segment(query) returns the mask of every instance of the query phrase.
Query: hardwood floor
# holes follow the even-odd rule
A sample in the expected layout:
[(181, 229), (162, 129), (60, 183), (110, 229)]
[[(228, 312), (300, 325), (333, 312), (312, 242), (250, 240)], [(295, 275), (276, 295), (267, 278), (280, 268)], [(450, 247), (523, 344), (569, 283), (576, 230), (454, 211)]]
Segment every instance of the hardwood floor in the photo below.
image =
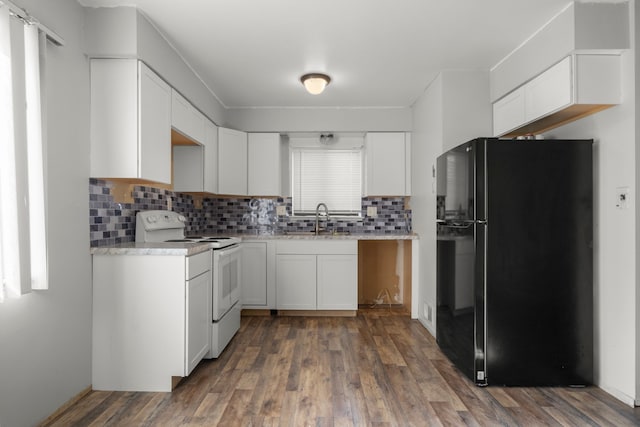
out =
[(202, 361), (194, 372), (171, 393), (92, 392), (47, 425), (54, 426), (309, 426), (406, 426), (410, 425), (477, 426), (501, 425), (508, 426), (625, 426), (640, 425), (640, 410), (628, 407), (596, 387), (578, 388), (529, 388), (477, 387), (459, 373), (439, 350), (433, 337), (418, 323), (407, 316), (381, 310), (359, 310), (357, 318), (293, 317), (243, 317), (241, 329), (218, 360)]

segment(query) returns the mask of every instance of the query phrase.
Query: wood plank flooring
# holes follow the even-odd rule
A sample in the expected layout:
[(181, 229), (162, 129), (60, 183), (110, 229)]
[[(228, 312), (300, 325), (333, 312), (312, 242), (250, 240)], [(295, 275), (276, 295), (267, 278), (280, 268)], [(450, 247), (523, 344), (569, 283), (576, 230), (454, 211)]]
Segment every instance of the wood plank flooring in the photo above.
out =
[(241, 329), (218, 360), (202, 361), (189, 378), (183, 380), (172, 393), (92, 392), (62, 413), (49, 426), (438, 426), (627, 426), (640, 425), (640, 409), (630, 408), (596, 387), (578, 388), (529, 388), (477, 387), (459, 373), (439, 350), (434, 338), (416, 321), (406, 315), (380, 310), (359, 310), (356, 318), (293, 317), (243, 317)]

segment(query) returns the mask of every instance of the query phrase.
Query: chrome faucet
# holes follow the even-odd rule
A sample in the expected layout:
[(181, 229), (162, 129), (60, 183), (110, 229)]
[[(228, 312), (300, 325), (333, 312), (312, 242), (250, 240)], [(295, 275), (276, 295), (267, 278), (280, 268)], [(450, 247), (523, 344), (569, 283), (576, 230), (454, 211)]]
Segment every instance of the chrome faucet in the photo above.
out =
[[(320, 208), (323, 207), (325, 212), (324, 214), (326, 222), (328, 222), (329, 218), (329, 211), (327, 205), (324, 203), (319, 203), (316, 208), (315, 223), (315, 234), (318, 235), (320, 231), (319, 222), (320, 212)], [(326, 228), (326, 223), (325, 226)]]

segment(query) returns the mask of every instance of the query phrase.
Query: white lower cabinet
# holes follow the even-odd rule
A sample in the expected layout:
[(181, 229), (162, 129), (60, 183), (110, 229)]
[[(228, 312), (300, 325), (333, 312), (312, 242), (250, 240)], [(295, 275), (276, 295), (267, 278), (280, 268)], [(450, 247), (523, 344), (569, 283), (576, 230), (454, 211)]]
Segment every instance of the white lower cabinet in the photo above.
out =
[(277, 242), (276, 259), (277, 306), (279, 310), (357, 310), (357, 240), (329, 240), (325, 241), (315, 240), (284, 240)]
[[(318, 310), (357, 310), (357, 255), (317, 255), (317, 299), (316, 304)], [(356, 286), (352, 286), (355, 282)]]
[(241, 300), (243, 309), (275, 309), (275, 241), (243, 241), (241, 245), (242, 249), (242, 272)]
[(186, 357), (186, 375), (190, 374), (196, 366), (204, 357), (210, 348), (210, 338), (211, 310), (210, 306), (211, 296), (211, 272), (207, 271), (192, 279), (188, 280), (186, 288), (187, 295), (186, 332), (187, 330)]
[(92, 344), (92, 387), (96, 390), (141, 391), (157, 392), (172, 390), (173, 377), (186, 377), (209, 350), (211, 319), (211, 250), (191, 256), (165, 255), (93, 255), (93, 321)]
[(300, 310), (316, 310), (316, 255), (300, 254), (302, 255), (290, 254), (276, 255), (277, 261), (276, 267), (277, 275), (277, 308), (285, 310), (289, 309)]

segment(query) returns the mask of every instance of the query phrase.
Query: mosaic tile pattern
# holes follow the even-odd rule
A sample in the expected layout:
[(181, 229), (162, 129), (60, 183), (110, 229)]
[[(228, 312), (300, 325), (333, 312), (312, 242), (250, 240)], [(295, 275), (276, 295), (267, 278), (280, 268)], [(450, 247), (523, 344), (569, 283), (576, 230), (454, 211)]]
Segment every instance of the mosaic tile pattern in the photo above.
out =
[[(106, 180), (90, 179), (89, 189), (90, 238), (92, 247), (110, 245), (135, 241), (135, 216), (138, 211), (154, 209), (165, 210), (171, 197), (173, 211), (182, 213), (187, 219), (185, 233), (188, 235), (230, 233), (251, 234), (270, 234), (288, 232), (313, 231), (315, 226), (315, 218), (295, 218), (291, 216), (292, 208), (292, 198), (205, 198), (197, 208), (192, 195), (146, 186), (134, 186), (132, 194), (135, 203), (115, 203), (111, 194), (111, 184)], [(411, 231), (411, 211), (406, 204), (405, 197), (370, 197), (362, 199), (362, 218), (346, 219), (330, 219), (326, 225), (329, 230), (341, 232), (365, 233), (403, 234)], [(366, 211), (369, 206), (377, 206), (377, 218), (366, 217)], [(284, 204), (287, 214), (282, 216), (276, 216), (276, 207)]]
[(197, 233), (204, 229), (204, 216), (202, 212), (194, 208), (193, 196), (147, 186), (134, 186), (132, 193), (134, 203), (115, 203), (111, 194), (112, 184), (107, 181), (90, 178), (89, 186), (90, 243), (92, 247), (104, 246), (135, 241), (135, 214), (141, 210), (166, 210), (169, 197), (172, 201), (174, 210), (183, 214), (187, 219), (186, 233)]

